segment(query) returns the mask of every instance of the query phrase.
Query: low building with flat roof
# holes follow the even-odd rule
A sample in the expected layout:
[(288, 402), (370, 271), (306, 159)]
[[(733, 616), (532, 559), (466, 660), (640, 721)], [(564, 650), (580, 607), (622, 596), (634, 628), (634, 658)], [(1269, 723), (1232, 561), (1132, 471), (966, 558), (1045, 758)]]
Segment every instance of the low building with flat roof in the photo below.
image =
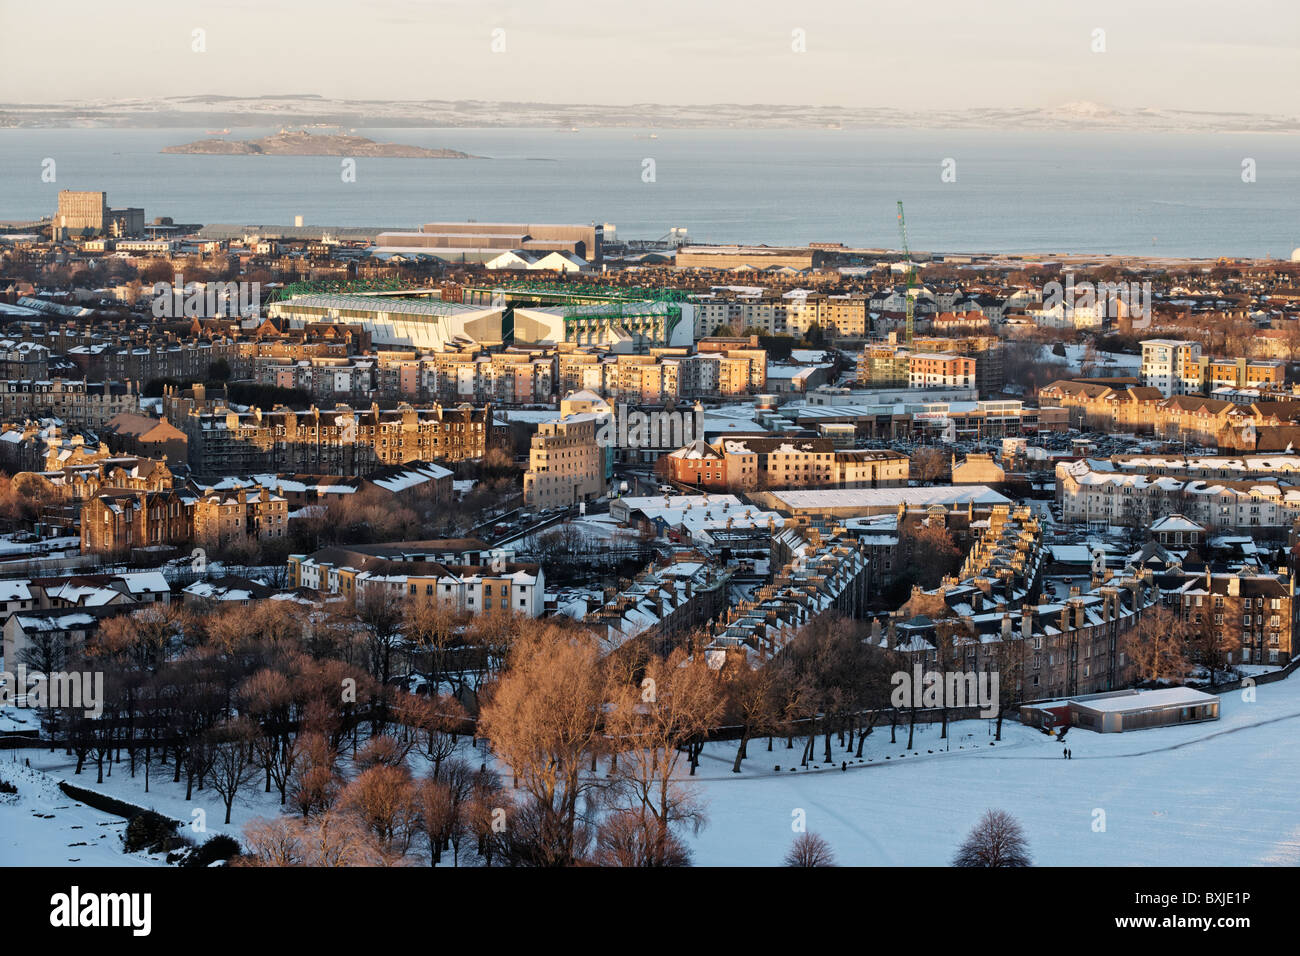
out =
[(898, 512), (899, 507), (914, 508), (939, 507), (947, 510), (975, 508), (988, 509), (995, 505), (1011, 505), (1010, 499), (985, 485), (840, 489), (780, 490), (754, 492), (750, 497), (760, 507), (792, 516), (805, 517), (857, 517)]
[(1027, 704), (1019, 708), (1022, 723), (1047, 729), (1076, 726), (1102, 733), (1111, 733), (1219, 719), (1219, 697), (1186, 686), (1150, 690), (1130, 689)]

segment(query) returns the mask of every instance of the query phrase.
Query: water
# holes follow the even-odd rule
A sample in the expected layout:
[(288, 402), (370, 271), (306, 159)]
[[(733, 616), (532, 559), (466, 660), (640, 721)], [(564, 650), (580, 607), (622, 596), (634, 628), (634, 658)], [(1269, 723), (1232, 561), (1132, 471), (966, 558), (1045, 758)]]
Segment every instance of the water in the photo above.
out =
[[(298, 214), (309, 224), (408, 227), (435, 220), (614, 222), (621, 237), (656, 238), (684, 225), (693, 241), (795, 244), (817, 241), (898, 248), (895, 201), (905, 201), (911, 246), (926, 251), (1071, 252), (1198, 256), (1287, 256), (1300, 242), (1300, 137), (1240, 134), (1196, 135), (1130, 133), (850, 130), (672, 130), (592, 129), (359, 129), (369, 139), (465, 150), (491, 161), (358, 159), (356, 183), (341, 181), (340, 158), (160, 155), (160, 148), (205, 137), (204, 130), (84, 130), (0, 130), (0, 219), (30, 219), (53, 213), (59, 188), (106, 189), (113, 206), (144, 206), (147, 219), (166, 214), (181, 222), (290, 224)], [(41, 182), (41, 161), (48, 156), (57, 162), (57, 183)], [(939, 166), (946, 157), (956, 160), (956, 182), (942, 183)], [(1256, 161), (1257, 182), (1242, 182), (1242, 160)], [(252, 138), (275, 130), (243, 128), (233, 137)], [(643, 181), (644, 160), (654, 159), (654, 182)]]

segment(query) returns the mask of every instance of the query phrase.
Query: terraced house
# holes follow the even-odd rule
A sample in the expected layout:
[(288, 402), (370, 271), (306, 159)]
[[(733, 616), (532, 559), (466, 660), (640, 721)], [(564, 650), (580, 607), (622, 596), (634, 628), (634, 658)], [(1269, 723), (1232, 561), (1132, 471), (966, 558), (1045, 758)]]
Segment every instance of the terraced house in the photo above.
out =
[(1255, 402), (1249, 405), (1193, 395), (1163, 396), (1158, 388), (1151, 386), (1116, 388), (1089, 382), (1057, 381), (1041, 389), (1038, 396), (1041, 406), (1068, 408), (1072, 425), (1099, 431), (1129, 431), (1154, 434), (1170, 440), (1194, 442), (1201, 445), (1248, 451), (1282, 450), (1295, 441), (1300, 432), (1295, 423), (1300, 417), (1300, 402), (1285, 401)]
[(208, 412), (190, 411), (182, 426), (189, 440), (190, 463), (196, 474), (223, 475), (268, 472), (295, 472), (329, 475), (362, 475), (379, 467), (415, 461), (457, 461), (483, 457), (493, 434), (492, 406), (475, 407), (465, 404), (450, 409), (436, 404), (431, 409), (402, 405), (394, 410), (380, 410), (376, 405), (360, 413), (343, 404), (325, 412), (314, 406), (301, 414), (281, 405), (267, 413), (258, 408), (245, 413), (223, 408)]
[(1081, 460), (1056, 465), (1056, 494), (1065, 521), (1084, 522), (1100, 526), (1113, 524), (1142, 528), (1164, 515), (1181, 514), (1214, 532), (1282, 533), (1300, 519), (1300, 488), (1274, 479), (1249, 480), (1183, 479), (1176, 477), (1095, 469), (1093, 461)]
[(290, 585), (336, 594), (358, 601), (382, 599), (435, 602), (451, 611), (472, 614), (506, 612), (538, 618), (545, 609), (545, 575), (540, 565), (516, 562), (499, 555), (485, 563), (469, 564), (433, 559), (440, 549), (437, 542), (428, 542), (429, 548), (415, 542), (353, 548), (328, 548), (314, 553), (289, 555), (288, 563)]
[(888, 450), (838, 450), (832, 438), (737, 437), (717, 439), (712, 445), (701, 438), (668, 455), (668, 473), (673, 480), (701, 489), (743, 491), (770, 488), (865, 488), (902, 486), (908, 482), (910, 463), (906, 455)]
[(199, 496), (194, 508), (194, 540), (207, 547), (216, 547), (231, 544), (251, 544), (286, 538), (288, 534), (288, 504), (285, 498), (265, 488), (255, 487), (221, 491), (209, 489)]
[(113, 555), (124, 555), (137, 548), (188, 545), (193, 539), (196, 496), (185, 490), (169, 489), (160, 491), (121, 492), (98, 495), (86, 501), (81, 508), (81, 549), (83, 553), (99, 553)]
[(82, 379), (53, 378), (48, 380), (10, 380), (0, 382), (0, 419), (7, 421), (22, 420), (28, 418), (57, 417), (70, 427), (100, 430), (115, 416), (121, 413), (138, 411), (139, 397), (134, 381), (93, 382)]
[(1225, 638), (1229, 660), (1232, 664), (1286, 664), (1292, 657), (1292, 637), (1295, 625), (1294, 578), (1288, 574), (1261, 574), (1244, 570), (1236, 573), (1216, 574), (1207, 569), (1203, 574), (1190, 575), (1183, 584), (1170, 594), (1170, 599), (1179, 609), (1183, 619), (1195, 625), (1214, 629)]
[(882, 626), (878, 618), (872, 622), (872, 642), (901, 654), (927, 667), (966, 673), (998, 672), (1004, 688), (1022, 700), (1101, 692), (1127, 686), (1135, 676), (1134, 664), (1125, 651), (1125, 642), (1139, 625), (1143, 614), (1162, 597), (1151, 570), (1107, 578), (1085, 593), (1076, 586), (1065, 600), (1045, 602), (1030, 597), (1019, 603), (990, 601), (984, 592), (965, 584), (942, 588), (941, 601), (926, 613), (912, 613), (915, 608), (890, 617)]

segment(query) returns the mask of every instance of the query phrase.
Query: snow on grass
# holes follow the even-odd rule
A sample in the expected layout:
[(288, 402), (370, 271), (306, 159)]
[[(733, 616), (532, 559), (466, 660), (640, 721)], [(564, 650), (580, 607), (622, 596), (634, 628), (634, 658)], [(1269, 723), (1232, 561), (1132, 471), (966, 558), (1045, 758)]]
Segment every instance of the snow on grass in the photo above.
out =
[[(797, 809), (806, 815), (806, 827), (829, 841), (842, 865), (946, 865), (959, 842), (988, 807), (1007, 810), (1023, 825), (1036, 864), (1093, 866), (1284, 865), (1300, 864), (1300, 813), (1293, 796), (1300, 788), (1300, 764), (1292, 752), (1300, 725), (1300, 677), (1254, 687), (1255, 702), (1236, 692), (1222, 695), (1220, 721), (1103, 735), (1073, 728), (1063, 742), (1007, 719), (1002, 741), (991, 747), (990, 721), (954, 722), (947, 742), (940, 739), (938, 725), (917, 725), (914, 746), (907, 750), (907, 726), (900, 725), (893, 745), (887, 722), (868, 736), (861, 762), (832, 739), (832, 762), (821, 763), (823, 743), (819, 738), (814, 769), (797, 768), (803, 740), (789, 751), (780, 737), (768, 753), (766, 737), (751, 741), (741, 774), (731, 773), (735, 741), (707, 744), (694, 784), (707, 804), (709, 823), (698, 835), (687, 835), (697, 865), (779, 865), (795, 834), (791, 826)], [(144, 806), (188, 824), (194, 807), (206, 811), (208, 833), (225, 832), (237, 838), (248, 819), (279, 813), (278, 795), (263, 793), (261, 780), (236, 800), (231, 826), (222, 825), (224, 807), (211, 788), (184, 800), (184, 785), (155, 770), (148, 795), (143, 792), (143, 773), (131, 779), (123, 762), (98, 786), (92, 764), (77, 778), (62, 750), (0, 752), (0, 776), (21, 788), (17, 799), (0, 797), (0, 863), (43, 865), (147, 865), (155, 860), (121, 853), (118, 837), (125, 822), (75, 803), (56, 789), (60, 779)], [(463, 742), (462, 755), (476, 766), (489, 756)], [(427, 771), (422, 758), (412, 757), (416, 776)], [(1067, 745), (1074, 759), (1062, 759)]]
[[(8, 762), (17, 753), (20, 767), (23, 760), (30, 760), (32, 770), (43, 782), (42, 794), (52, 792), (60, 804), (74, 803), (56, 788), (59, 781), (116, 798), (146, 809), (150, 809), (181, 823), (180, 833), (200, 844), (214, 834), (223, 833), (240, 840), (243, 825), (253, 818), (274, 816), (280, 812), (278, 792), (264, 793), (264, 777), (259, 774), (254, 784), (238, 794), (232, 807), (231, 824), (224, 824), (225, 809), (222, 799), (210, 785), (202, 791), (195, 789), (191, 800), (185, 800), (185, 778), (183, 772), (179, 783), (172, 783), (173, 767), (161, 768), (155, 759), (150, 772), (149, 791), (145, 792), (145, 778), (142, 760), (137, 758), (137, 775), (132, 779), (125, 754), (121, 763), (114, 764), (110, 777), (106, 761), (104, 783), (97, 783), (97, 770), (93, 761), (87, 761), (80, 776), (73, 773), (77, 762), (60, 748), (51, 753), (48, 749), (27, 749), (0, 753), (0, 767), (12, 767)], [(11, 836), (5, 819), (0, 816), (0, 846), (8, 846)], [(15, 847), (25, 842), (27, 834), (20, 832), (13, 835)], [(207, 829), (200, 831), (191, 829), (197, 818)], [(99, 819), (118, 819), (94, 810)], [(194, 810), (203, 810), (202, 816), (196, 818)], [(43, 799), (40, 805), (49, 806)]]
[[(1040, 360), (1044, 362), (1062, 364), (1070, 374), (1079, 374), (1086, 357), (1087, 347), (1085, 343), (1070, 343), (1064, 345), (1065, 357), (1054, 353), (1051, 345), (1043, 345), (1040, 350)], [(1140, 371), (1142, 359), (1141, 355), (1096, 351), (1094, 364), (1098, 375), (1103, 370), (1109, 370), (1135, 376)]]
[(56, 779), (37, 770), (27, 768), (19, 751), (0, 753), (0, 778), (18, 787), (17, 795), (0, 794), (0, 866), (146, 866), (163, 864), (162, 858), (143, 854), (123, 853), (121, 838), (126, 826), (125, 819), (89, 807), (64, 795), (58, 788)]
[[(833, 764), (820, 770), (787, 770), (798, 761), (800, 740), (791, 752), (780, 738), (769, 755), (765, 739), (751, 742), (742, 775), (730, 774), (735, 743), (710, 744), (697, 778), (709, 806), (709, 826), (690, 841), (697, 865), (778, 865), (793, 838), (792, 813), (802, 808), (808, 829), (829, 840), (841, 865), (947, 865), (956, 846), (988, 807), (1007, 810), (1023, 824), (1036, 864), (1097, 866), (1292, 865), (1300, 861), (1300, 813), (1293, 796), (1300, 784), (1300, 765), (1292, 751), (1300, 720), (1300, 678), (1256, 687), (1257, 702), (1246, 703), (1239, 692), (1222, 695), (1220, 721), (1107, 735), (1071, 729), (1064, 744), (1020, 723), (1003, 722), (1003, 741), (991, 747), (985, 720), (953, 724), (951, 750), (944, 753), (937, 726), (920, 728), (913, 751), (906, 751), (906, 727), (899, 727), (898, 744), (889, 746), (889, 726), (878, 727), (868, 739), (861, 765), (832, 739)], [(1104, 811), (1104, 832), (1093, 828)], [(1073, 760), (1062, 759), (1064, 746), (1071, 748)]]
[[(136, 777), (130, 777), (128, 760), (115, 764), (110, 778), (106, 762), (104, 783), (98, 784), (95, 763), (88, 761), (80, 775), (75, 775), (75, 757), (68, 757), (62, 749), (28, 749), (0, 752), (0, 777), (19, 787), (18, 802), (0, 793), (0, 865), (63, 865), (83, 853), (80, 864), (102, 866), (165, 863), (164, 857), (122, 853), (120, 836), (125, 830), (126, 820), (89, 808), (65, 796), (56, 785), (61, 781), (155, 811), (181, 823), (179, 832), (200, 844), (213, 835), (223, 832), (242, 842), (242, 826), (257, 817), (272, 818), (282, 813), (277, 789), (264, 793), (265, 777), (259, 774), (254, 784), (236, 795), (230, 825), (224, 824), (224, 803), (212, 787), (194, 791), (191, 801), (185, 799), (185, 774), (177, 784), (172, 782), (173, 766), (162, 769), (155, 760), (150, 773), (149, 792), (145, 792), (143, 763), (138, 758)], [(477, 749), (464, 737), (456, 755), (477, 767), (487, 758), (481, 741)], [(409, 756), (412, 773), (419, 777), (429, 772), (430, 763), (418, 749)], [(70, 843), (89, 839), (79, 833), (93, 830), (95, 843), (91, 848), (66, 847)], [(191, 827), (196, 809), (204, 811), (205, 832), (195, 832)], [(348, 777), (356, 776), (349, 751), (341, 758), (340, 767)], [(54, 814), (48, 821), (36, 814)]]

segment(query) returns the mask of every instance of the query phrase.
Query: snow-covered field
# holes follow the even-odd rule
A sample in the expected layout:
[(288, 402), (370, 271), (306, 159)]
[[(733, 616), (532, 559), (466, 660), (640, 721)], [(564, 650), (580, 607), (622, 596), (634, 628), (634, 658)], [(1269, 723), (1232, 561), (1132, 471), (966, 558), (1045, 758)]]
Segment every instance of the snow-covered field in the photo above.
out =
[[(1095, 374), (1102, 375), (1109, 370), (1112, 374), (1137, 375), (1141, 367), (1141, 356), (1124, 353), (1116, 353), (1097, 351), (1095, 355)], [(1086, 345), (1078, 343), (1064, 344), (1065, 356), (1054, 354), (1050, 345), (1043, 346), (1039, 354), (1042, 361), (1065, 365), (1069, 374), (1079, 374), (1086, 355)]]
[(165, 863), (160, 857), (123, 853), (121, 839), (127, 821), (113, 815), (92, 809), (65, 796), (57, 787), (57, 778), (25, 767), (20, 756), (18, 763), (13, 763), (15, 751), (0, 753), (0, 778), (18, 786), (18, 795), (0, 794), (0, 866), (145, 866)]
[[(273, 816), (279, 812), (278, 792), (263, 793), (261, 777), (254, 788), (238, 795), (232, 809), (232, 824), (224, 825), (224, 804), (214, 789), (196, 790), (191, 801), (185, 800), (185, 780), (173, 785), (170, 769), (164, 775), (154, 763), (146, 793), (143, 769), (138, 765), (136, 778), (130, 777), (127, 761), (114, 765), (112, 775), (98, 785), (95, 764), (88, 762), (80, 776), (74, 775), (75, 761), (61, 750), (0, 751), (0, 778), (19, 787), (18, 803), (4, 803), (5, 796), (0, 793), (0, 865), (63, 865), (81, 854), (84, 865), (143, 865), (151, 862), (145, 854), (123, 854), (120, 838), (127, 821), (77, 803), (56, 788), (60, 780), (150, 809), (181, 822), (180, 832), (198, 843), (217, 833), (227, 833), (238, 839), (244, 823), (258, 816)], [(66, 845), (87, 838), (83, 833), (93, 831), (93, 850)], [(202, 831), (191, 829), (197, 821), (206, 828)], [(36, 815), (51, 813), (54, 818), (47, 820)]]
[[(1300, 762), (1292, 752), (1300, 720), (1300, 677), (1255, 687), (1256, 701), (1247, 703), (1239, 692), (1222, 695), (1222, 719), (1213, 722), (1104, 736), (1073, 729), (1066, 738), (1074, 759), (1062, 759), (1063, 743), (1014, 722), (1004, 722), (1003, 740), (992, 747), (989, 721), (953, 723), (946, 751), (937, 725), (918, 725), (914, 748), (906, 751), (907, 727), (899, 726), (897, 744), (889, 745), (889, 725), (878, 726), (868, 739), (861, 763), (833, 740), (833, 764), (795, 771), (801, 740), (791, 752), (779, 738), (769, 754), (765, 737), (751, 742), (742, 774), (731, 774), (735, 742), (708, 744), (695, 782), (708, 807), (709, 822), (699, 835), (688, 837), (697, 865), (778, 865), (793, 838), (795, 813), (801, 810), (807, 828), (830, 841), (841, 865), (946, 865), (955, 847), (987, 808), (1007, 809), (1023, 824), (1036, 864), (1085, 866), (1282, 865), (1300, 864)], [(56, 789), (59, 778), (116, 796), (188, 823), (196, 808), (205, 811), (208, 834), (226, 831), (237, 837), (246, 820), (278, 813), (278, 797), (256, 786), (236, 800), (231, 826), (222, 825), (224, 807), (211, 789), (184, 800), (184, 785), (154, 772), (150, 792), (119, 763), (103, 785), (96, 785), (93, 765), (77, 778), (63, 752), (29, 751), (0, 752), (0, 777), (19, 785), (18, 799), (0, 797), (0, 865), (146, 865), (160, 861), (122, 854), (118, 838), (125, 822), (75, 803)]]
[[(1075, 729), (1065, 737), (1074, 759), (1062, 759), (1064, 744), (1017, 723), (1004, 722), (1003, 741), (992, 748), (985, 720), (956, 723), (948, 753), (936, 727), (919, 728), (914, 752), (905, 751), (906, 727), (900, 727), (897, 746), (889, 746), (889, 726), (874, 730), (859, 764), (833, 744), (834, 769), (788, 772), (800, 752), (785, 750), (783, 739), (767, 754), (765, 739), (751, 743), (741, 776), (730, 773), (735, 744), (713, 744), (700, 768), (700, 789), (709, 802), (709, 825), (691, 841), (697, 865), (778, 865), (792, 840), (792, 814), (802, 808), (808, 829), (830, 841), (841, 865), (946, 865), (957, 845), (987, 808), (1006, 809), (1023, 824), (1036, 864), (1098, 866), (1293, 865), (1300, 861), (1300, 763), (1293, 749), (1300, 724), (1300, 677), (1255, 687), (1256, 702), (1244, 702), (1240, 693), (1223, 694), (1220, 721), (1105, 736)], [(842, 759), (851, 761), (847, 773), (839, 770)]]

